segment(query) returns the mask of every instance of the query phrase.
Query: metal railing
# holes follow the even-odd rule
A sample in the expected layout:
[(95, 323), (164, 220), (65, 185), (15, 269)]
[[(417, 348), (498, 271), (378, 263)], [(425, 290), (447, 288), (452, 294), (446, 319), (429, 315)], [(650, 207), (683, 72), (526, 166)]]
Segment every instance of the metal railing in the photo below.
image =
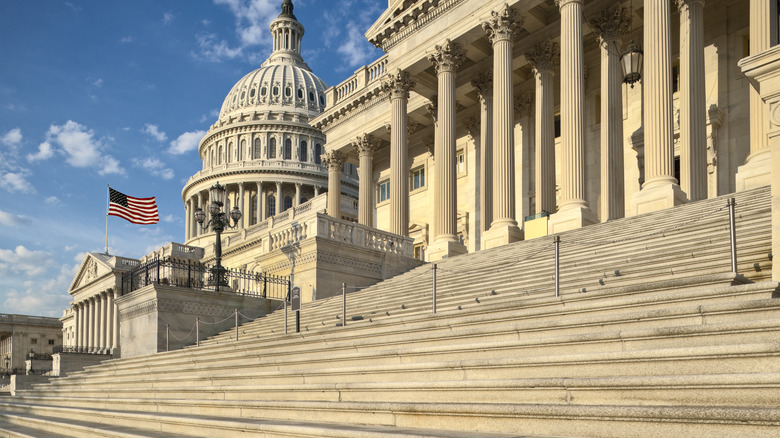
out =
[[(152, 260), (123, 275), (121, 295), (125, 295), (151, 284), (205, 290), (216, 290), (217, 282), (211, 266), (195, 262), (167, 258)], [(279, 276), (243, 270), (227, 269), (219, 286), (219, 291), (227, 291), (243, 295), (282, 300), (286, 298), (289, 288), (290, 280), (289, 276)]]

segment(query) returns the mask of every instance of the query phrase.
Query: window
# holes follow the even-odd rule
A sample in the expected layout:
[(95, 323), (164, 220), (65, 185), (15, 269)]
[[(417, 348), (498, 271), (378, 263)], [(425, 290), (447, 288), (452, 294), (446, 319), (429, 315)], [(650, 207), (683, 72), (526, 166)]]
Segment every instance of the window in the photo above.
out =
[(413, 257), (421, 261), (425, 261), (425, 250), (423, 242), (418, 244), (415, 244), (413, 248)]
[(250, 98), (254, 98), (254, 97), (256, 93), (256, 89), (254, 88), (250, 90)]
[(276, 140), (275, 138), (271, 138), (269, 142), (268, 153), (268, 158), (271, 159), (271, 158), (275, 159), (276, 157)]
[(286, 139), (285, 141), (283, 154), (283, 158), (289, 161), (292, 157), (291, 141), (290, 139)]
[(237, 158), (239, 161), (243, 159), (244, 155), (244, 152), (246, 148), (246, 140), (241, 140), (239, 144), (239, 147), (237, 153)]
[(458, 174), (462, 174), (466, 173), (466, 169), (465, 154), (463, 150), (459, 150), (456, 154), (456, 160), (457, 172)]
[(308, 161), (307, 145), (307, 141), (301, 141), (299, 152), (299, 157), (300, 161), (304, 162)]
[(278, 86), (274, 86), (273, 89), (273, 95), (276, 96), (279, 94), (279, 90)]
[(228, 145), (228, 150), (227, 148), (228, 153), (226, 162), (228, 162), (228, 163), (233, 161), (234, 153), (234, 149), (233, 144), (231, 141)]
[(286, 87), (285, 90), (285, 95), (286, 97), (290, 97), (292, 93), (292, 92), (290, 87)]
[(275, 216), (276, 212), (276, 204), (275, 195), (274, 197), (273, 195), (268, 197), (267, 202), (267, 217)]
[(38, 342), (37, 338), (32, 338), (31, 337), (30, 342), (33, 345), (37, 345), (37, 340)]
[(390, 181), (388, 180), (381, 183), (380, 183), (378, 188), (379, 194), (378, 199), (380, 203), (385, 201), (389, 199), (390, 195), (389, 191), (390, 187)]
[(315, 97), (314, 93), (310, 91), (309, 94), (309, 101), (313, 102), (315, 101)]
[(319, 144), (315, 144), (314, 160), (315, 164), (321, 164), (322, 146)]
[(672, 89), (673, 93), (677, 93), (680, 89), (680, 73), (679, 60), (676, 60), (672, 68)]
[(263, 95), (263, 97), (267, 95), (267, 87), (263, 86), (265, 87), (262, 87), (260, 93), (262, 97)]
[(321, 106), (325, 106), (325, 99), (323, 95), (318, 96), (320, 97), (320, 102)]
[(260, 140), (261, 139), (257, 138), (254, 141), (253, 159), (257, 159), (261, 158), (261, 145)]
[(601, 121), (601, 97), (600, 95), (596, 95), (594, 99), (594, 111), (595, 123), (600, 125)]
[(293, 203), (292, 197), (290, 196), (286, 196), (284, 199), (284, 210), (287, 210), (291, 208)]
[(218, 164), (220, 164), (221, 166), (223, 159), (223, 148), (220, 144), (218, 151)]
[(413, 190), (419, 189), (425, 186), (425, 167), (419, 167), (419, 168), (412, 170), (412, 183), (411, 185)]
[(297, 92), (297, 97), (299, 100), (304, 98), (304, 94), (302, 89), (298, 89)]
[(51, 339), (48, 340), (48, 345), (53, 345), (55, 344), (55, 340)]
[(245, 97), (246, 92), (244, 91), (242, 91), (241, 94), (240, 98), (242, 101)]

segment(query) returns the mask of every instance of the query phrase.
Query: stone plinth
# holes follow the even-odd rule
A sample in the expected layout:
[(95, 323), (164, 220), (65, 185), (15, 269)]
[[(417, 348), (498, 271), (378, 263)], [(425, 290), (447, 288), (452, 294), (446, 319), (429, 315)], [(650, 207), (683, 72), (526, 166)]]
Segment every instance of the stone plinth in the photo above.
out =
[(554, 234), (583, 227), (584, 226), (594, 224), (598, 222), (598, 220), (594, 213), (586, 206), (570, 206), (569, 208), (563, 209), (551, 216), (548, 225), (548, 234)]
[(447, 240), (440, 240), (434, 242), (428, 246), (428, 257), (431, 262), (458, 255), (467, 253), (467, 250), (465, 246), (459, 242)]
[(523, 231), (516, 225), (509, 223), (502, 225), (492, 225), (491, 228), (484, 233), (483, 242), (483, 248), (486, 249), (492, 248), (523, 240)]
[(645, 187), (640, 191), (634, 194), (632, 201), (632, 215), (636, 215), (669, 208), (686, 203), (687, 201), (687, 196), (680, 188), (678, 184), (671, 183), (665, 184), (657, 184), (651, 187)]
[(71, 373), (83, 370), (85, 367), (97, 365), (103, 361), (112, 359), (111, 354), (97, 354), (75, 353), (57, 353), (52, 355), (52, 374), (60, 377), (64, 377)]

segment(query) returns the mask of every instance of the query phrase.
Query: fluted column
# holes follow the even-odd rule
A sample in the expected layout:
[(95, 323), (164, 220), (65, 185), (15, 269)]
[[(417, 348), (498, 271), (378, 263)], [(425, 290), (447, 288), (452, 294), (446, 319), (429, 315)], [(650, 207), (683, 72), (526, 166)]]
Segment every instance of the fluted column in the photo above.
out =
[[(202, 209), (206, 212), (208, 211), (207, 206), (204, 206), (203, 199), (203, 195), (200, 191), (197, 194), (197, 202), (198, 202), (197, 206)], [(204, 233), (203, 228), (204, 227), (196, 222), (195, 227), (195, 235), (198, 236)]]
[(493, 77), (492, 72), (478, 74), (477, 79), (472, 81), (472, 86), (476, 87), (480, 102), (480, 191), (479, 196), (481, 218), (481, 231), (489, 230), (492, 219), (492, 161), (493, 97)]
[(448, 256), (466, 252), (464, 247), (457, 239), (457, 195), (455, 154), (456, 150), (456, 104), (455, 87), (456, 71), (465, 58), (463, 50), (457, 44), (448, 39), (440, 46), (436, 44), (434, 53), (428, 56), (428, 60), (434, 65), (438, 80), (437, 119), (435, 149), (436, 164), (434, 188), (434, 241), (428, 248), (429, 260), (433, 261)]
[[(769, 114), (767, 105), (762, 99), (756, 87), (752, 83), (749, 88), (750, 104), (750, 153), (746, 159), (745, 164), (739, 167), (736, 177), (736, 190), (740, 191), (763, 186), (770, 184), (772, 168), (770, 158), (769, 140), (767, 135)], [(756, 55), (768, 49), (777, 43), (778, 10), (776, 2), (769, 0), (750, 0), (749, 13), (749, 25), (750, 55)]]
[(106, 306), (107, 310), (106, 319), (106, 339), (104, 347), (106, 353), (110, 353), (114, 345), (113, 342), (113, 320), (115, 316), (114, 313), (114, 307), (113, 290), (109, 290), (106, 294)]
[(341, 175), (346, 157), (338, 151), (334, 150), (323, 155), (323, 162), (328, 168), (328, 188), (327, 211), (330, 216), (341, 220)]
[(184, 206), (185, 210), (185, 241), (191, 238), (191, 216), (193, 215), (194, 211), (191, 204), (191, 199), (187, 199)]
[(705, 96), (704, 45), (703, 40), (704, 0), (676, 0), (680, 15), (680, 117), (680, 186), (691, 201), (707, 199), (706, 113), (705, 108)]
[(358, 213), (358, 223), (368, 226), (373, 226), (374, 195), (373, 176), (373, 157), (379, 143), (371, 134), (364, 134), (357, 137), (353, 144), (353, 146), (358, 154), (359, 160), (358, 176), (359, 182)]
[(80, 322), (78, 336), (78, 340), (79, 352), (83, 352), (87, 346), (87, 306), (83, 301), (78, 304), (79, 308), (80, 318)]
[(74, 315), (74, 322), (75, 332), (74, 347), (78, 347), (79, 341), (79, 337), (80, 329), (79, 331), (81, 315), (79, 307), (77, 303), (72, 304), (72, 308)]
[(239, 182), (239, 199), (237, 203), (240, 211), (242, 212), (242, 216), (239, 222), (239, 228), (245, 228), (246, 220), (247, 222), (248, 215), (245, 210), (245, 197), (244, 182)]
[(118, 291), (114, 290), (113, 292), (112, 309), (112, 315), (113, 313), (112, 322), (113, 327), (112, 330), (112, 350), (116, 351), (120, 347), (119, 342), (119, 317), (118, 306), (116, 302)]
[(594, 29), (599, 36), (599, 44), (601, 48), (601, 82), (600, 147), (601, 154), (600, 220), (604, 221), (625, 217), (624, 184), (622, 89), (623, 75), (619, 57), (621, 50), (621, 36), (628, 31), (631, 23), (631, 11), (620, 6), (607, 10), (603, 10), (598, 18), (589, 21), (590, 27)]
[(556, 212), (555, 145), (554, 112), (554, 95), (553, 82), (554, 72), (559, 62), (559, 47), (557, 43), (548, 40), (535, 46), (525, 56), (534, 65), (535, 89), (535, 204), (537, 214), (544, 212), (551, 214)]
[(282, 186), (282, 182), (276, 182), (276, 192), (277, 190), (276, 199), (276, 209), (275, 214), (279, 214), (283, 212), (284, 206)]
[(100, 294), (101, 309), (100, 326), (100, 340), (99, 347), (104, 353), (107, 346), (108, 340), (108, 315), (107, 296), (106, 292)]
[(407, 107), (409, 96), (409, 90), (414, 87), (414, 83), (409, 77), (408, 73), (400, 70), (387, 76), (383, 84), (383, 90), (389, 93), (391, 104), (391, 122), (390, 167), (391, 171), (390, 180), (390, 232), (404, 236), (408, 235), (409, 221), (409, 199), (408, 180), (409, 174), (407, 136)]
[(93, 352), (95, 345), (95, 329), (96, 311), (95, 298), (91, 296), (88, 300), (89, 309), (88, 330), (88, 352)]
[(296, 183), (295, 186), (296, 190), (295, 194), (294, 205), (296, 206), (300, 205), (301, 193), (302, 184), (300, 183)]
[(266, 219), (269, 211), (268, 208), (267, 200), (267, 196), (266, 192), (262, 189), (262, 183), (258, 183), (261, 188), (261, 193), (260, 193), (262, 209), (261, 210), (262, 212), (261, 221)]
[(551, 216), (548, 229), (552, 233), (578, 228), (597, 221), (585, 198), (585, 158), (584, 129), (584, 76), (582, 20), (583, 8), (583, 0), (556, 0), (561, 16), (560, 24), (561, 82), (560, 108), (561, 120), (560, 199), (557, 213)]
[(493, 216), (490, 229), (485, 233), (484, 247), (489, 248), (498, 246), (522, 239), (522, 233), (515, 220), (514, 171), (514, 121), (513, 98), (512, 65), (514, 40), (524, 21), (522, 17), (517, 17), (514, 10), (505, 5), (499, 12), (493, 11), (491, 19), (481, 25), (487, 34), (493, 48), (493, 166), (492, 170), (493, 178)]
[(660, 210), (684, 203), (688, 196), (681, 190), (674, 175), (672, 84), (670, 75), (671, 67), (670, 14), (671, 3), (667, 1), (645, 2), (644, 40), (646, 45), (644, 52), (644, 74), (643, 78), (644, 92), (645, 180), (641, 190), (632, 197), (632, 214), (638, 214)]
[(264, 202), (264, 198), (262, 190), (262, 182), (256, 182), (257, 187), (256, 206), (257, 215), (257, 219), (256, 223), (261, 223), (264, 219), (263, 214)]

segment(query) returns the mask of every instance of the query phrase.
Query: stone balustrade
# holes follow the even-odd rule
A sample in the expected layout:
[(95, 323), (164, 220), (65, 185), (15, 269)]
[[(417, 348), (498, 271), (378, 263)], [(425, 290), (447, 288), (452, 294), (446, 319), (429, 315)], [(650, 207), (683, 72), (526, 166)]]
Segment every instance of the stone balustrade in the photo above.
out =
[(338, 85), (332, 87), (326, 91), (327, 107), (330, 107), (342, 101), (348, 97), (363, 89), (369, 84), (377, 80), (385, 74), (388, 61), (387, 54), (367, 66), (361, 67), (350, 77)]

